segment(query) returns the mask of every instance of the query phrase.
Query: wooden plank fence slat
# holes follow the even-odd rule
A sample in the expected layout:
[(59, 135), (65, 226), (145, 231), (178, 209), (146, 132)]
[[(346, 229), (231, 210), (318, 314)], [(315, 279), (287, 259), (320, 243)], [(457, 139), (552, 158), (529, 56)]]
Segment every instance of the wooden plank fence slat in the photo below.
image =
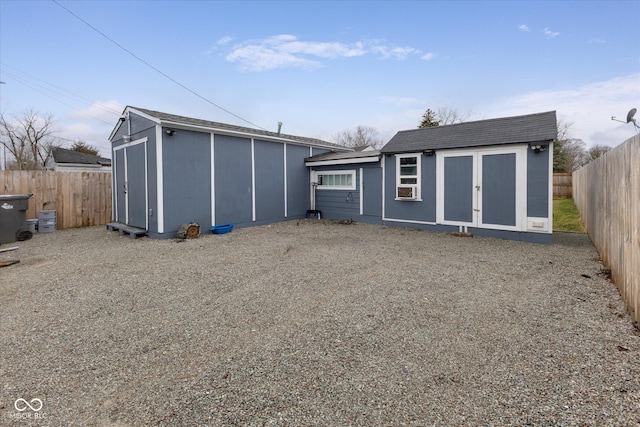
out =
[(606, 266), (611, 269), (613, 279), (634, 320), (640, 322), (640, 138), (639, 134), (573, 173), (573, 194), (576, 205), (590, 237)]
[(0, 171), (0, 194), (33, 194), (29, 201), (29, 206), (27, 212), (27, 218), (37, 218), (39, 210), (56, 210), (57, 224), (57, 229), (97, 225), (104, 225), (111, 222), (111, 172), (63, 172), (41, 171)]
[(572, 174), (568, 173), (553, 173), (553, 198), (572, 198)]

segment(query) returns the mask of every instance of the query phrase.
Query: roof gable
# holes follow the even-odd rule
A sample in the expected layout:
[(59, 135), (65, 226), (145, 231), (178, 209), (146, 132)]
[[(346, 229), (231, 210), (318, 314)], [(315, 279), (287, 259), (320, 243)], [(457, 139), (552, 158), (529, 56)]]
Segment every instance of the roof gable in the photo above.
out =
[(381, 149), (382, 153), (413, 152), (427, 150), (474, 147), (523, 143), (554, 141), (557, 137), (556, 111), (541, 113), (460, 123), (456, 124), (400, 131)]

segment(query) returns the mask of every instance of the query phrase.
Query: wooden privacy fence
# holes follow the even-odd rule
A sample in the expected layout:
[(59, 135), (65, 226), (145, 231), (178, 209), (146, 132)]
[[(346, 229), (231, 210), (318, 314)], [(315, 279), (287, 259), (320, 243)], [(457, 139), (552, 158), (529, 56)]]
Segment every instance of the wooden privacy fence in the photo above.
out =
[(0, 171), (0, 194), (23, 194), (32, 193), (33, 195), (29, 200), (27, 218), (37, 218), (40, 210), (56, 210), (57, 229), (61, 229), (86, 226), (103, 225), (111, 221), (112, 211), (112, 184), (110, 172), (63, 172), (41, 171)]
[(576, 205), (590, 237), (604, 262), (612, 270), (612, 277), (635, 321), (640, 321), (640, 135), (639, 134), (573, 173), (573, 194)]
[(553, 198), (572, 198), (572, 174), (568, 173), (553, 173)]

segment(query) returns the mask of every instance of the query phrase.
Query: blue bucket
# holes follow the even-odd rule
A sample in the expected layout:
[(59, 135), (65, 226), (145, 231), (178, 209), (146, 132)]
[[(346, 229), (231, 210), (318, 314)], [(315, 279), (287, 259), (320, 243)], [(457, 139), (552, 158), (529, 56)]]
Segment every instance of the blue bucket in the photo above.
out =
[(231, 232), (233, 228), (233, 224), (222, 224), (220, 225), (216, 225), (211, 227), (210, 230), (213, 234), (225, 234)]

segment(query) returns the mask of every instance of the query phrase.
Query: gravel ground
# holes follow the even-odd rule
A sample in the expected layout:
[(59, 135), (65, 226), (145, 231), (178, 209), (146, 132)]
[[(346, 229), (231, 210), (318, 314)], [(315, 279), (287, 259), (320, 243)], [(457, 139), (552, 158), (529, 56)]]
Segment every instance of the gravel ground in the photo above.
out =
[[(0, 425), (104, 426), (279, 425), (285, 426), (462, 425), (524, 425), (627, 426), (640, 424), (640, 335), (624, 308), (616, 288), (602, 274), (595, 250), (585, 235), (556, 233), (553, 245), (540, 245), (361, 224), (344, 225), (322, 221), (294, 221), (236, 230), (226, 235), (207, 235), (181, 243), (144, 238), (132, 240), (98, 226), (37, 235), (17, 250), (0, 254), (0, 260), (19, 258), (21, 263), (0, 269), (0, 397)], [(17, 411), (16, 399), (24, 399), (42, 410)]]

